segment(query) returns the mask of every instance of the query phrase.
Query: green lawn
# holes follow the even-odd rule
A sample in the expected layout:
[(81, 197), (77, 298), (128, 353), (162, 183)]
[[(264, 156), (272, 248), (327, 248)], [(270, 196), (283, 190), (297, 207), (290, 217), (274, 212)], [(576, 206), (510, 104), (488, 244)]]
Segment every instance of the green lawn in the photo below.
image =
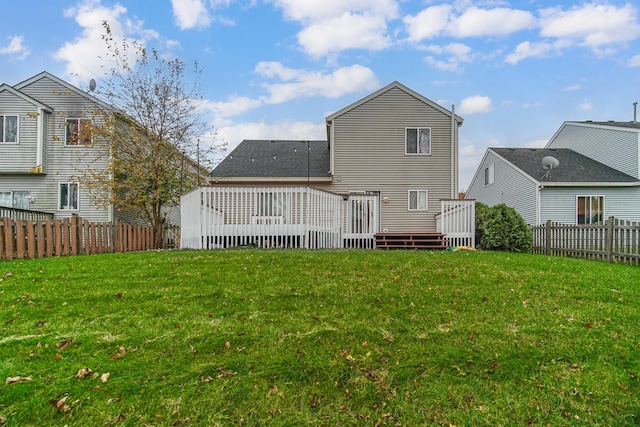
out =
[(210, 252), (174, 251), (72, 257), (0, 263), (0, 424), (4, 426), (171, 426), (188, 425), (301, 426), (422, 425), (449, 426), (584, 425), (619, 426), (640, 424), (640, 268), (631, 266), (524, 254), (481, 252), (232, 250)]

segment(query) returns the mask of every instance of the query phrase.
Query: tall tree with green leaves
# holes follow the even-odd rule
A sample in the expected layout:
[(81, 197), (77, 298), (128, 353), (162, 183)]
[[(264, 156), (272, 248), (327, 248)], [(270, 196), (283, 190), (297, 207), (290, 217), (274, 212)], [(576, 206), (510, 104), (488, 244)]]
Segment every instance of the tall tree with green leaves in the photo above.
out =
[(94, 196), (137, 219), (153, 226), (156, 243), (161, 246), (163, 226), (167, 209), (177, 206), (183, 193), (195, 187), (203, 180), (214, 153), (224, 148), (215, 142), (215, 134), (205, 121), (201, 107), (202, 99), (199, 90), (200, 69), (195, 62), (191, 71), (181, 59), (167, 59), (154, 49), (149, 50), (136, 41), (115, 41), (109, 24), (104, 21), (104, 37), (111, 65), (106, 78), (97, 93), (110, 107), (97, 111), (92, 129), (94, 141), (104, 149), (102, 155), (109, 155), (109, 170), (84, 169), (81, 180)]

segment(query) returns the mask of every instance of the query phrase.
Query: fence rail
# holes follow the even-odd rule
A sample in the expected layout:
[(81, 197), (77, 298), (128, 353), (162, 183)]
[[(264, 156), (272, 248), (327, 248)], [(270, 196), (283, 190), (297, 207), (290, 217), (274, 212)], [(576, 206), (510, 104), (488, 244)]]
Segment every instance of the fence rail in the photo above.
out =
[(610, 262), (621, 262), (640, 266), (640, 223), (620, 220), (610, 216), (603, 224), (574, 225), (554, 223), (549, 220), (546, 224), (532, 227), (532, 252), (539, 254), (574, 257), (600, 260)]
[(52, 213), (22, 209), (10, 207), (0, 206), (0, 218), (10, 218), (16, 220), (21, 220), (40, 221), (50, 219), (52, 220), (54, 216)]
[(67, 219), (36, 221), (6, 218), (0, 218), (0, 260), (24, 259), (112, 252), (126, 252), (156, 249), (152, 227), (120, 223), (92, 223), (79, 217), (75, 216)]

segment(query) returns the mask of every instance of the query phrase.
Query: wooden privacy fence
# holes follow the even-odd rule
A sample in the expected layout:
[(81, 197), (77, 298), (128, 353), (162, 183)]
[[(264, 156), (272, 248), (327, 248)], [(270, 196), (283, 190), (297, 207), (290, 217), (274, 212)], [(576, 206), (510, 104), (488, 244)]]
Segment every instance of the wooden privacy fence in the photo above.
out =
[(604, 224), (597, 224), (575, 225), (556, 223), (547, 220), (547, 224), (532, 227), (532, 252), (540, 254), (575, 257), (600, 260), (610, 262), (622, 262), (636, 265), (640, 264), (640, 223), (620, 220), (610, 216)]
[(0, 218), (0, 259), (6, 260), (103, 253), (108, 252), (125, 252), (155, 249), (152, 227), (120, 223), (93, 223), (76, 216), (67, 219), (34, 221), (15, 220), (8, 218)]

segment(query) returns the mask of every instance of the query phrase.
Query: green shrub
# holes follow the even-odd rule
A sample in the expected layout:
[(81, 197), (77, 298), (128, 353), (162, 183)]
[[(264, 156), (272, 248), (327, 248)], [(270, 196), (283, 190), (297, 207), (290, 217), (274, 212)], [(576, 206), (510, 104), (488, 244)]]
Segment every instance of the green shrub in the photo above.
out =
[(476, 208), (476, 226), (479, 231), (480, 239), (477, 244), (480, 249), (513, 252), (526, 252), (530, 250), (532, 238), (530, 229), (515, 209), (504, 204), (500, 204), (489, 208), (484, 205), (486, 208), (481, 207), (479, 216), (477, 205)]
[(476, 246), (481, 249), (481, 243), (484, 232), (485, 226), (485, 222), (489, 215), (490, 207), (484, 203), (475, 201), (475, 220), (476, 224), (475, 237)]

